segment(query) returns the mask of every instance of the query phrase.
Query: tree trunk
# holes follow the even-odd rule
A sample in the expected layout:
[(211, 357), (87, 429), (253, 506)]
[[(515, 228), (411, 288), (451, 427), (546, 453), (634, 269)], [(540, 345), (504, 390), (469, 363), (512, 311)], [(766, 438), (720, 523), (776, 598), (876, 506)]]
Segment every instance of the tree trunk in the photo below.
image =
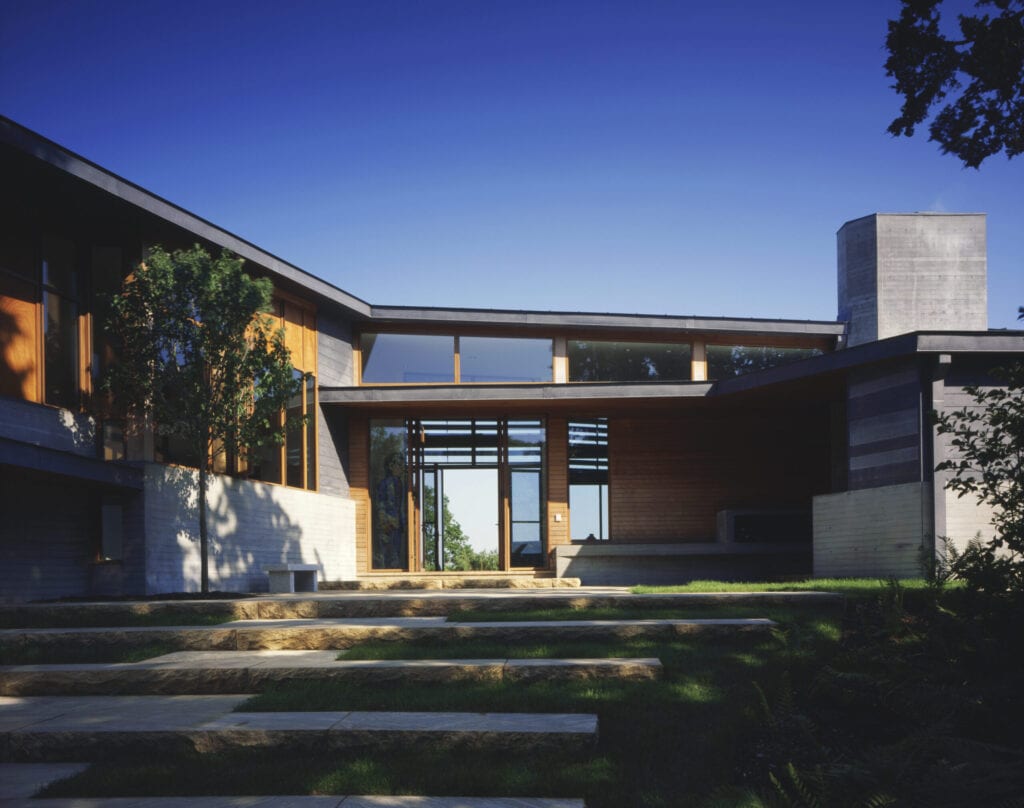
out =
[(201, 572), (201, 593), (209, 593), (208, 546), (206, 503), (207, 475), (206, 463), (201, 461), (199, 471), (199, 481), (198, 500)]

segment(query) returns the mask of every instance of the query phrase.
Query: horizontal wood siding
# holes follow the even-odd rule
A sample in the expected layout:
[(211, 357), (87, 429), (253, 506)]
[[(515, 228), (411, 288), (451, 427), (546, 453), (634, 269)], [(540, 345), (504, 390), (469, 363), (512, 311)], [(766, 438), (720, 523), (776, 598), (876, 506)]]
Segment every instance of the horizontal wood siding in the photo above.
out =
[(676, 417), (612, 418), (609, 425), (610, 469), (610, 516), (612, 541), (624, 542), (714, 541), (717, 511), (728, 508), (810, 507), (811, 496), (829, 491), (830, 463), (828, 413), (824, 407), (813, 410), (755, 411), (681, 413)]
[(892, 368), (850, 372), (847, 399), (849, 445), (848, 464), (848, 485), (851, 490), (897, 485), (921, 480), (920, 442), (921, 438), (920, 374), (916, 364), (906, 363)]

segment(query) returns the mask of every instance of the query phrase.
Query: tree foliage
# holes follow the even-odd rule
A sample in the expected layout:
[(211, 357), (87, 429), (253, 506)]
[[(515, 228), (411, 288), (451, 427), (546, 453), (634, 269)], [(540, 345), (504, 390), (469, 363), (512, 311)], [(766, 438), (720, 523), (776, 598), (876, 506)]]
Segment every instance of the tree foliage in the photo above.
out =
[[(442, 500), (443, 570), (448, 571), (492, 570), (498, 569), (497, 551), (478, 551), (471, 545), (469, 537), (455, 517), (447, 495), (443, 495)], [(439, 569), (435, 545), (432, 539), (432, 526), (436, 524), (436, 492), (432, 487), (424, 490), (423, 503), (424, 547), (424, 560), (425, 568), (435, 570)]]
[(975, 544), (959, 558), (960, 571), (970, 584), (990, 594), (1024, 594), (1024, 362), (993, 373), (1005, 385), (988, 388), (965, 387), (975, 405), (937, 416), (938, 433), (949, 435), (954, 457), (939, 464), (936, 469), (951, 471), (953, 475), (946, 485), (961, 496), (971, 495), (994, 508), (993, 523), (995, 534), (988, 542)]
[(968, 167), (977, 168), (985, 159), (1004, 150), (1010, 159), (1024, 152), (1024, 0), (976, 0), (977, 14), (958, 14), (959, 38), (950, 38), (940, 28), (942, 0), (903, 0), (899, 18), (888, 22), (886, 73), (896, 81), (893, 87), (903, 98), (901, 113), (887, 128), (893, 136), (912, 136), (918, 126), (937, 108), (929, 127), (929, 139), (938, 143), (942, 152), (954, 154)]
[(218, 455), (251, 452), (264, 445), (281, 445), (287, 427), (281, 415), (290, 397), (300, 394), (303, 380), (294, 373), (282, 331), (273, 329), (270, 318), (263, 316), (269, 309), (272, 289), (269, 280), (252, 278), (242, 270), (244, 261), (225, 252), (215, 259), (199, 246), (170, 253), (159, 247), (152, 248), (112, 301), (109, 327), (119, 358), (109, 371), (105, 385), (131, 420), (150, 424), (157, 434), (174, 436), (183, 442), (190, 456), (199, 458), (199, 521), (202, 592), (209, 588), (206, 512), (207, 475)]

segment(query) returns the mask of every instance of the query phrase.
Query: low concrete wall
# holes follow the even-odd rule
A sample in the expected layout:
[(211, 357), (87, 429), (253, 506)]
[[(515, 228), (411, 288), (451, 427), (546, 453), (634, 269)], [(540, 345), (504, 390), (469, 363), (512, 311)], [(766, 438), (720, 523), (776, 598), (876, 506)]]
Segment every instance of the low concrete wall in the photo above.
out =
[(815, 577), (882, 576), (914, 577), (922, 573), (921, 547), (931, 547), (930, 486), (918, 482), (818, 496), (813, 499), (814, 549), (814, 573)]
[(761, 580), (810, 574), (810, 546), (806, 543), (744, 544), (710, 542), (666, 544), (616, 544), (612, 541), (558, 546), (553, 551), (557, 577), (580, 578), (582, 585), (609, 585), (628, 586), (638, 584), (664, 585), (682, 583), (699, 579), (732, 580)]
[[(211, 589), (227, 591), (268, 591), (268, 581), (262, 566), (285, 562), (319, 564), (321, 581), (355, 578), (354, 504), (350, 499), (216, 475), (211, 477), (208, 495), (208, 524), (210, 540), (209, 572)], [(197, 473), (191, 469), (147, 463), (145, 480), (146, 592), (198, 591), (200, 587), (200, 565), (197, 502)]]

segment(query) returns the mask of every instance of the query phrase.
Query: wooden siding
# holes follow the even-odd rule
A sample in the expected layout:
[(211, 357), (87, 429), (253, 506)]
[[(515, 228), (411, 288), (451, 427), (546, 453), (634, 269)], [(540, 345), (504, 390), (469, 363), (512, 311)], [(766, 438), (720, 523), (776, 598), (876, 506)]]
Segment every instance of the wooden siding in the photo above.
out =
[(349, 445), (350, 461), (349, 486), (350, 497), (355, 503), (355, 521), (356, 569), (357, 573), (365, 573), (370, 571), (370, 523), (369, 462), (369, 424), (367, 418), (360, 416), (352, 416), (349, 420)]
[[(570, 543), (570, 533), (568, 499), (568, 431), (567, 420), (563, 418), (548, 418), (547, 423), (546, 443), (547, 447), (546, 467), (547, 479), (547, 547), (549, 554), (553, 547)], [(556, 521), (556, 517), (560, 517), (560, 521)]]
[(649, 543), (687, 541), (711, 541), (715, 539), (717, 511), (729, 508), (810, 507), (811, 496), (830, 490), (830, 458), (827, 408), (811, 410), (708, 412), (704, 411), (680, 412), (674, 417), (612, 418), (609, 427), (611, 540), (619, 542)]
[(848, 483), (851, 490), (902, 484), (921, 480), (921, 460), (920, 453), (921, 431), (920, 375), (916, 363), (906, 362), (889, 368), (850, 372), (847, 399), (847, 411), (849, 440)]

